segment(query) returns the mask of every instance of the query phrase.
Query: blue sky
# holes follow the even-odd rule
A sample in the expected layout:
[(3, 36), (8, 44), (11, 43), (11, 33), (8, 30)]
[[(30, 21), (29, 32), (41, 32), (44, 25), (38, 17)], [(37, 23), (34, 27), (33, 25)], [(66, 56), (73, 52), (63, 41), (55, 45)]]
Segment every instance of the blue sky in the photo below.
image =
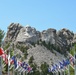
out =
[(66, 28), (72, 30), (70, 31), (76, 32), (76, 0), (0, 0), (0, 29), (4, 30), (6, 33), (7, 29), (7, 28), (10, 24), (10, 23), (14, 22), (15, 23), (20, 23), (21, 25), (26, 26), (28, 24), (33, 27), (34, 27), (38, 30), (40, 31), (45, 30), (49, 28), (54, 28), (58, 30), (63, 29), (61, 28)]

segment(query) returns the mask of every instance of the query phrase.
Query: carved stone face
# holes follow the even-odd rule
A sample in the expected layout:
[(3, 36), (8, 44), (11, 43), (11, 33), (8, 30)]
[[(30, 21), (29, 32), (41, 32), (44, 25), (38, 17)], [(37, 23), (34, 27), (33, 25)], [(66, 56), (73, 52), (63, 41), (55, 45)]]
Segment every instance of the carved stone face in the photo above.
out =
[(48, 29), (50, 30), (45, 30), (41, 33), (41, 37), (42, 41), (49, 42), (52, 44), (56, 43), (55, 42), (55, 36), (53, 35), (57, 35), (56, 34), (53, 29)]
[(34, 42), (38, 40), (39, 38), (39, 36), (35, 28), (29, 27), (31, 26), (27, 26), (23, 28), (22, 28), (19, 33), (17, 37), (17, 41), (26, 41), (24, 42), (29, 41)]

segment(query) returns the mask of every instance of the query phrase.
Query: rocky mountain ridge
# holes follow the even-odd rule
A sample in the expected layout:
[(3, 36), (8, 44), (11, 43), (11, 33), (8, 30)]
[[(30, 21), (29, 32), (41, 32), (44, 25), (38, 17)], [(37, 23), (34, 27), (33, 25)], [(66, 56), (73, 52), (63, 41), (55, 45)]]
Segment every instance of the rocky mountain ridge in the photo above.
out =
[[(14, 49), (11, 50), (14, 50), (14, 55), (17, 55), (17, 58), (20, 60), (27, 61), (25, 62), (30, 63), (29, 61), (32, 56), (33, 63), (38, 64), (36, 65), (40, 67), (42, 63), (46, 62), (50, 67), (52, 64), (56, 64), (60, 61), (62, 61), (65, 57), (64, 58), (64, 53), (66, 53), (66, 51), (70, 49), (72, 45), (72, 43), (75, 43), (76, 41), (76, 34), (75, 34), (69, 30), (64, 28), (58, 31), (55, 30), (57, 29), (50, 28), (46, 30), (41, 31), (43, 32), (38, 31), (34, 28), (28, 25), (27, 25), (24, 27), (22, 26), (18, 23), (11, 23), (8, 28), (8, 31), (4, 40), (5, 44), (5, 45), (11, 43), (9, 44), (13, 44), (8, 46)], [(63, 54), (60, 54), (61, 53)], [(32, 64), (32, 61), (31, 62)]]
[(74, 44), (76, 37), (75, 39), (75, 34), (69, 30), (64, 28), (58, 31), (55, 30), (57, 29), (50, 28), (46, 30), (41, 31), (43, 32), (38, 31), (34, 28), (28, 25), (24, 27), (22, 26), (18, 23), (11, 23), (8, 28), (7, 34), (4, 40), (6, 42), (10, 42), (11, 41), (17, 43), (26, 43), (24, 44), (29, 43), (35, 42), (33, 43), (35, 43), (40, 40), (45, 41), (47, 44), (49, 42), (54, 45), (58, 47), (60, 47), (60, 49), (65, 50), (66, 50), (67, 47), (73, 42)]

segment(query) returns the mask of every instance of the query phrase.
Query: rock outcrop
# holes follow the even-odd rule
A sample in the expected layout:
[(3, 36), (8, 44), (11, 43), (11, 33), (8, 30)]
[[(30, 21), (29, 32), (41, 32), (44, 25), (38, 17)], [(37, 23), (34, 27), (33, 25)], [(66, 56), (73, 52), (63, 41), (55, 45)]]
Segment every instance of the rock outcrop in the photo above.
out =
[[(36, 66), (41, 66), (41, 64), (45, 62), (51, 67), (52, 64), (56, 64), (60, 62), (58, 61), (62, 61), (64, 57), (64, 53), (68, 50), (67, 49), (71, 47), (71, 44), (76, 42), (76, 34), (75, 34), (69, 30), (64, 28), (58, 31), (55, 30), (57, 29), (50, 28), (46, 30), (44, 30), (41, 32), (38, 31), (34, 28), (28, 25), (24, 27), (22, 26), (18, 23), (14, 24), (16, 23), (11, 23), (9, 27), (8, 26), (8, 31), (4, 40), (4, 43), (5, 41), (7, 45), (7, 42), (14, 43), (11, 46), (11, 50), (12, 48), (14, 49), (14, 53), (16, 54), (13, 54), (19, 56), (17, 57), (19, 60), (23, 60), (22, 59), (28, 63), (31, 57), (33, 56), (34, 60), (33, 59), (33, 63), (35, 63), (38, 65)], [(61, 53), (57, 53), (57, 51), (62, 53), (62, 55), (59, 54)]]
[(50, 29), (52, 28), (45, 30), (41, 32), (41, 37), (42, 41), (49, 42), (52, 44), (55, 44), (56, 36), (56, 30), (54, 29)]
[(40, 38), (40, 32), (38, 31), (35, 30), (37, 29), (30, 27), (32, 26), (27, 25), (27, 26), (22, 28), (20, 31), (20, 32), (17, 37), (16, 42), (21, 42), (25, 43), (29, 42), (29, 43), (33, 42), (37, 42)]
[(55, 46), (60, 48), (62, 51), (66, 50), (71, 43), (75, 41), (72, 40), (76, 40), (74, 38), (74, 33), (69, 30), (64, 28), (58, 31), (55, 30), (57, 29), (48, 28), (50, 29), (44, 30), (41, 32), (38, 31), (34, 28), (28, 25), (24, 27), (22, 26), (18, 23), (14, 24), (16, 23), (11, 23), (9, 27), (8, 28), (8, 32), (7, 33), (4, 41), (7, 42), (11, 41), (19, 43), (25, 43), (23, 44), (28, 43), (33, 43), (31, 42), (35, 43), (40, 40), (47, 42), (45, 43), (51, 42), (49, 43), (55, 45)]
[(56, 43), (62, 50), (64, 52), (72, 42), (73, 41), (74, 33), (67, 29), (63, 28), (63, 29), (57, 32), (57, 38)]
[(8, 30), (5, 38), (4, 41), (7, 42), (13, 41), (14, 42), (16, 40), (17, 36), (20, 31), (21, 28), (24, 28), (18, 23), (11, 23), (9, 27), (8, 26)]
[[(62, 30), (58, 31), (57, 35), (59, 36), (57, 37), (61, 37), (63, 41), (67, 41), (68, 45), (70, 42), (71, 40), (72, 42), (74, 35), (74, 33), (67, 29), (63, 28)], [(66, 45), (66, 44), (65, 43), (65, 45)]]
[(28, 53), (27, 62), (29, 60), (32, 55), (34, 57), (34, 61), (33, 62), (37, 64), (38, 66), (42, 66), (40, 65), (45, 62), (50, 66), (53, 64), (60, 63), (58, 62), (64, 60), (61, 58), (64, 58), (64, 56), (60, 55), (56, 52), (53, 52), (53, 53), (45, 47), (44, 46), (36, 45), (36, 47), (32, 47), (31, 49), (28, 49)]

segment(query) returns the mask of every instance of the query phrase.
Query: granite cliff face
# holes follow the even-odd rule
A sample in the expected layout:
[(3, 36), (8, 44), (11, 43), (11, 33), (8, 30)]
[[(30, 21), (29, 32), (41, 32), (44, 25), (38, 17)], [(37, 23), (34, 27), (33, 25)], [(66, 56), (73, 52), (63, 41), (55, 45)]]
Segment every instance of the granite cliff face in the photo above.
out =
[(62, 39), (63, 43), (65, 41), (67, 42), (63, 44), (67, 45), (66, 44), (66, 43), (69, 44), (71, 43), (69, 42), (72, 42), (74, 37), (74, 33), (67, 29), (63, 28), (63, 29), (57, 32), (58, 37)]
[[(19, 58), (19, 60), (24, 57), (27, 56), (27, 59), (23, 59), (28, 63), (31, 57), (33, 56), (34, 60), (32, 61), (35, 63), (39, 66), (44, 62), (46, 62), (50, 67), (53, 64), (58, 63), (60, 60), (61, 62), (64, 57), (63, 55), (65, 54), (60, 55), (60, 54), (56, 52), (60, 50), (61, 53), (65, 53), (67, 50), (67, 48), (70, 48), (72, 43), (75, 43), (76, 41), (76, 34), (75, 34), (69, 30), (64, 28), (58, 31), (55, 30), (57, 29), (50, 28), (46, 30), (41, 31), (43, 32), (38, 31), (34, 28), (28, 25), (24, 27), (22, 26), (18, 23), (14, 24), (16, 23), (11, 23), (9, 27), (8, 26), (8, 31), (4, 40), (4, 41), (6, 44), (10, 42), (10, 43), (14, 43), (15, 44), (14, 47), (15, 52), (14, 50), (15, 55), (17, 54)], [(53, 48), (48, 48), (47, 44), (48, 45), (51, 47)], [(13, 47), (12, 45), (11, 47)]]
[(59, 49), (65, 50), (68, 46), (69, 45), (73, 42), (75, 42), (74, 39), (75, 41), (74, 33), (67, 29), (62, 29), (58, 31), (55, 30), (57, 29), (48, 28), (50, 29), (44, 30), (41, 32), (38, 31), (34, 28), (28, 25), (24, 27), (22, 26), (18, 23), (14, 24), (16, 23), (11, 23), (9, 27), (8, 26), (8, 31), (4, 41), (7, 42), (11, 41), (21, 43), (26, 43), (24, 44), (34, 42), (35, 43), (40, 40), (47, 42), (45, 43), (51, 42), (49, 43), (56, 45), (54, 46), (58, 46), (61, 48)]
[(56, 40), (55, 42), (56, 38), (56, 31), (57, 30), (53, 29), (49, 28), (51, 29), (43, 30), (41, 33), (41, 40), (46, 42), (50, 42), (51, 44), (55, 44)]
[(8, 30), (6, 36), (4, 40), (5, 42), (14, 41), (15, 41), (19, 33), (21, 28), (24, 28), (18, 23), (11, 23), (9, 27), (8, 26)]
[(35, 30), (37, 29), (30, 27), (28, 24), (27, 26), (22, 28), (19, 33), (16, 39), (16, 42), (22, 42), (26, 43), (29, 42), (29, 43), (33, 42), (37, 42), (40, 38), (40, 32), (38, 31)]
[(63, 52), (64, 52), (68, 49), (66, 48), (70, 48), (73, 41), (74, 35), (74, 33), (67, 29), (63, 28), (63, 29), (57, 32), (57, 38), (56, 43), (60, 48), (62, 51)]

